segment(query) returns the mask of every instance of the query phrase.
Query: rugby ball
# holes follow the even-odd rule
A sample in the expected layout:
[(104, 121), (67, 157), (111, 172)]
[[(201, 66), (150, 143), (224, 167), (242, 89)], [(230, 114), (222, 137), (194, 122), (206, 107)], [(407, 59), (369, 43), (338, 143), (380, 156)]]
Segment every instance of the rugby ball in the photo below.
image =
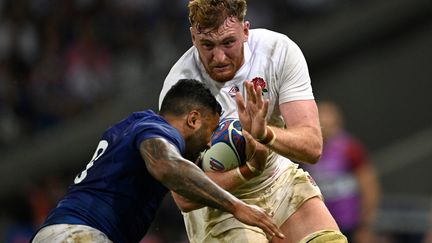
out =
[(212, 171), (223, 172), (240, 166), (244, 164), (246, 159), (245, 151), (246, 143), (245, 139), (242, 134), (242, 128), (239, 120), (234, 118), (226, 118), (221, 121), (218, 128), (213, 134), (211, 140), (211, 147), (201, 154), (201, 166), (204, 171)]

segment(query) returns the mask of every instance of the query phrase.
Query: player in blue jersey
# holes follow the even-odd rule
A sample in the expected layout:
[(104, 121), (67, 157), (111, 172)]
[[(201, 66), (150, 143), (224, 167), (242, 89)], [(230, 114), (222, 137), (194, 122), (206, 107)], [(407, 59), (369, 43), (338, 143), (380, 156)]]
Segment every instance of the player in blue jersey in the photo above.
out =
[(268, 233), (283, 237), (268, 214), (256, 206), (249, 206), (222, 189), (214, 183), (193, 163), (201, 151), (208, 146), (211, 135), (218, 126), (221, 111), (221, 107), (209, 90), (196, 80), (183, 79), (171, 88), (165, 98), (158, 115), (151, 110), (136, 112), (107, 130), (103, 135), (91, 160), (83, 171), (77, 176), (64, 197), (50, 213), (38, 232), (32, 242), (46, 243), (65, 242), (139, 242), (146, 233), (164, 196), (170, 190), (194, 201), (232, 213), (238, 219), (247, 224), (258, 226)]

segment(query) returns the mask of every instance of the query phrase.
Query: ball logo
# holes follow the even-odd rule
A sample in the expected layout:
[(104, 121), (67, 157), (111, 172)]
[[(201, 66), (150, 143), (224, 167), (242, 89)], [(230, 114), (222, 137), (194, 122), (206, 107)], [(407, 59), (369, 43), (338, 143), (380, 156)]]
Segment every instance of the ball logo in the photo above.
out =
[(216, 159), (212, 157), (210, 159), (210, 168), (215, 171), (223, 171), (225, 170), (225, 166), (222, 163)]

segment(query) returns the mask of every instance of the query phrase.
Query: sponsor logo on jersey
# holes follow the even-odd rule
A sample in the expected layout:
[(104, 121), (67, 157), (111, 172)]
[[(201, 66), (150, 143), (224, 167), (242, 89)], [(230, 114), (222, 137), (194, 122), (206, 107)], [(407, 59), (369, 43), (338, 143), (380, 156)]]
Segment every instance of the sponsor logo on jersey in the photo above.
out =
[(239, 92), (239, 88), (236, 86), (232, 86), (228, 92), (231, 97), (235, 97), (236, 93)]

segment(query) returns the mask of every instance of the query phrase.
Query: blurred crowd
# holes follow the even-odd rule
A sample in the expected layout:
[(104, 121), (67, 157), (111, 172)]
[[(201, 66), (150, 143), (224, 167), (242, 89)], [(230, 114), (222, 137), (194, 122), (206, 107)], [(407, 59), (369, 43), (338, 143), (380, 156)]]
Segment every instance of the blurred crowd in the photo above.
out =
[[(115, 95), (116, 84), (113, 77), (114, 57), (125, 49), (135, 49), (146, 54), (152, 47), (150, 33), (157, 39), (157, 32), (161, 29), (171, 28), (166, 23), (182, 23), (174, 19), (186, 17), (177, 10), (186, 8), (173, 7), (171, 1), (120, 1), (74, 0), (57, 1), (39, 0), (1, 0), (0, 5), (0, 147), (14, 142), (20, 138), (72, 118), (82, 113), (93, 109), (108, 99), (112, 99)], [(177, 5), (182, 1), (176, 1)]]
[[(63, 0), (59, 1), (41, 0), (0, 0), (0, 150), (37, 133), (89, 113), (128, 90), (124, 88), (130, 74), (130, 60), (138, 60), (146, 64), (149, 70), (167, 73), (170, 66), (191, 44), (188, 30), (189, 26), (186, 7), (188, 0), (142, 0)], [(63, 194), (76, 173), (69, 171), (39, 180), (23, 194), (15, 195), (1, 203), (0, 219), (0, 241), (13, 243), (28, 242), (30, 236)], [(356, 1), (328, 0), (279, 0), (269, 1), (250, 0), (247, 18), (252, 20), (252, 27), (266, 27), (272, 29), (298, 17), (325, 13), (334, 9), (339, 4)], [(181, 215), (168, 198), (161, 210), (152, 230), (143, 242), (151, 243), (168, 242), (186, 242)], [(123, 58), (128, 55), (135, 56), (135, 59)]]
[[(152, 60), (150, 65), (161, 68), (166, 68), (190, 45), (186, 5), (188, 1), (150, 0), (141, 1), (129, 0), (66, 0), (60, 1), (38, 0), (0, 0), (0, 149), (15, 142), (20, 138), (31, 135), (40, 130), (50, 127), (96, 108), (105, 101), (115, 98), (120, 81), (115, 78), (115, 69), (121, 55), (127, 52), (133, 53), (143, 60)], [(253, 19), (252, 27), (276, 26), (284, 23), (288, 17), (311, 12), (327, 11), (340, 0), (310, 0), (306, 1), (292, 0), (277, 0), (270, 3), (254, 0), (249, 1), (248, 19)]]

